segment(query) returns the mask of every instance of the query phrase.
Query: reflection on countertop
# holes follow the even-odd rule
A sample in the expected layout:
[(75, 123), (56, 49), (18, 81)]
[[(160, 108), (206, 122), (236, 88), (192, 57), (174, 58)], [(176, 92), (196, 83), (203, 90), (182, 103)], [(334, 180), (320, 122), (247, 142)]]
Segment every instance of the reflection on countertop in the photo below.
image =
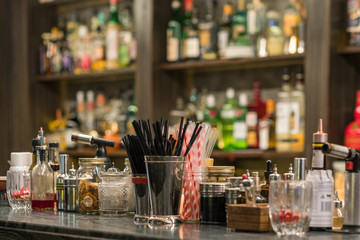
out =
[[(34, 233), (46, 236), (57, 236), (73, 238), (82, 237), (86, 237), (94, 239), (98, 238), (145, 239), (192, 239), (190, 240), (204, 239), (208, 240), (217, 239), (225, 240), (230, 239), (243, 239), (250, 240), (254, 239), (258, 240), (277, 239), (276, 235), (272, 233), (231, 232), (226, 230), (226, 226), (195, 224), (183, 224), (169, 228), (160, 228), (154, 229), (150, 228), (146, 225), (135, 225), (131, 216), (127, 217), (107, 217), (99, 215), (83, 215), (75, 213), (59, 212), (39, 212), (35, 211), (29, 212), (18, 212), (14, 211), (9, 207), (0, 207), (0, 236), (4, 233), (9, 234), (9, 229), (13, 235), (19, 232), (18, 237), (27, 236), (30, 234), (35, 237)], [(306, 237), (300, 239), (318, 240), (341, 240), (360, 239), (360, 234), (345, 234), (326, 232), (309, 232)], [(300, 238), (280, 238), (283, 239), (298, 239)]]

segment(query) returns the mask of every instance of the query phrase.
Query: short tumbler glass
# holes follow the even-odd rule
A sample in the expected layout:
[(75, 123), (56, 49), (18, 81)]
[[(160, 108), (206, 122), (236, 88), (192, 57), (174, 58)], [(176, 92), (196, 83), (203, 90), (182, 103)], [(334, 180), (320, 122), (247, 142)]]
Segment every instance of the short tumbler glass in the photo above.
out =
[(310, 225), (312, 205), (312, 185), (310, 182), (289, 180), (283, 180), (279, 181), (270, 181), (269, 200), (269, 215), (273, 230), (277, 233), (278, 236), (285, 235), (304, 235)]
[(6, 180), (7, 188), (7, 196), (9, 203), (13, 210), (31, 210), (31, 181), (30, 172), (26, 170), (24, 171), (7, 171), (7, 182)]

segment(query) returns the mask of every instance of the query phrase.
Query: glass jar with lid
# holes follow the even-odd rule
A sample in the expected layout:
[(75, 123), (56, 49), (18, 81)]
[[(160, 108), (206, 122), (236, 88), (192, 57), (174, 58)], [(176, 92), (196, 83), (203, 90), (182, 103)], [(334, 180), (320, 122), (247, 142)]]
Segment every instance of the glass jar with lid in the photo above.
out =
[(99, 206), (100, 214), (110, 216), (117, 216), (126, 215), (128, 211), (128, 205), (129, 185), (127, 179), (128, 176), (121, 172), (100, 172), (99, 194), (99, 198), (100, 204)]
[(234, 177), (235, 173), (235, 166), (209, 166), (208, 169), (208, 181), (211, 182), (227, 182), (227, 178), (232, 177)]
[(85, 214), (99, 214), (99, 196), (98, 192), (99, 174), (105, 171), (104, 164), (104, 158), (79, 158), (79, 168), (76, 175), (77, 185), (77, 212)]

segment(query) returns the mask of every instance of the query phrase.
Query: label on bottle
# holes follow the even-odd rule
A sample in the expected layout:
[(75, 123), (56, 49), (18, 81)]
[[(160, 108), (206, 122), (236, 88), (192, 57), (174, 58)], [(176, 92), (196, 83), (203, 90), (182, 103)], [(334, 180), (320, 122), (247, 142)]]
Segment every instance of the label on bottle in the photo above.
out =
[(300, 130), (300, 120), (301, 122), (300, 115), (300, 106), (299, 102), (292, 102), (290, 108), (291, 106), (290, 124), (290, 134), (298, 134)]
[(127, 66), (130, 62), (129, 50), (129, 46), (126, 44), (122, 44), (121, 46), (120, 44), (119, 51), (120, 58), (119, 56), (119, 61), (122, 67), (123, 66)]
[(223, 29), (218, 32), (218, 47), (220, 56), (224, 56), (226, 48), (227, 48), (229, 40), (229, 37), (230, 35), (228, 30)]
[(226, 119), (236, 118), (235, 117), (235, 111), (231, 109), (229, 110), (222, 110), (221, 113), (221, 118)]
[(64, 190), (64, 183), (62, 182), (57, 182), (56, 185), (56, 190)]
[(312, 202), (312, 206), (310, 227), (331, 228), (333, 221), (333, 200), (334, 182), (331, 170), (313, 170), (315, 171), (310, 171), (306, 177), (306, 181), (311, 182), (313, 187)]
[(116, 27), (109, 27), (107, 30), (106, 40), (107, 42), (107, 48), (106, 55), (108, 60), (118, 60), (118, 28)]
[(246, 139), (247, 133), (247, 127), (245, 122), (243, 121), (235, 121), (233, 127), (233, 136), (235, 140), (242, 140)]
[(200, 45), (199, 38), (195, 37), (191, 37), (193, 38), (187, 38), (185, 41), (185, 57), (188, 58), (195, 58), (199, 57), (200, 53)]
[(180, 60), (179, 59), (179, 40), (177, 38), (169, 37), (167, 40), (167, 61), (171, 62)]
[(321, 149), (313, 149), (312, 164), (312, 168), (323, 168), (324, 166), (324, 158), (325, 156)]
[(253, 147), (257, 147), (258, 143), (257, 136), (257, 132), (253, 130), (251, 131), (249, 131), (247, 137), (247, 143), (249, 148)]
[(248, 111), (250, 112), (247, 112), (246, 117), (246, 123), (248, 127), (255, 127), (257, 126), (257, 122), (258, 118), (257, 112), (252, 111)]
[(249, 11), (248, 9), (247, 16), (248, 30), (249, 34), (255, 34), (256, 32), (256, 20), (257, 22), (256, 11), (254, 9), (250, 9)]
[(205, 29), (200, 31), (200, 46), (202, 47), (206, 47), (210, 46), (210, 31), (209, 29)]
[(261, 120), (259, 123), (259, 149), (264, 150), (268, 150), (269, 148), (269, 124), (267, 120)]
[(279, 55), (283, 54), (283, 37), (281, 36), (269, 36), (267, 39), (267, 49), (268, 53), (270, 56)]
[(276, 134), (289, 134), (290, 126), (290, 103), (284, 102), (278, 102), (276, 105)]
[(283, 25), (284, 35), (287, 36), (291, 36), (293, 33), (293, 28), (297, 26), (300, 21), (300, 16), (298, 14), (294, 13), (288, 13), (284, 15), (284, 21)]

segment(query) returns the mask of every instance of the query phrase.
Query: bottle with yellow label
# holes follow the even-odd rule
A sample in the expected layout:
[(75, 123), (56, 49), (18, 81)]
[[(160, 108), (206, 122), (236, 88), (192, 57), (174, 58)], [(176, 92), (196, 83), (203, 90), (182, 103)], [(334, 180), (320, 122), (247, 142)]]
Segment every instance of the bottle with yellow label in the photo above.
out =
[(118, 17), (118, 0), (110, 0), (110, 18), (107, 24), (106, 39), (106, 68), (109, 69), (115, 69), (119, 68), (119, 39), (120, 25), (120, 21)]
[(284, 52), (286, 54), (292, 54), (297, 52), (298, 30), (298, 26), (301, 21), (301, 16), (299, 11), (297, 7), (296, 6), (296, 0), (289, 0), (289, 4), (288, 5), (284, 11), (283, 18), (283, 29), (285, 37)]

